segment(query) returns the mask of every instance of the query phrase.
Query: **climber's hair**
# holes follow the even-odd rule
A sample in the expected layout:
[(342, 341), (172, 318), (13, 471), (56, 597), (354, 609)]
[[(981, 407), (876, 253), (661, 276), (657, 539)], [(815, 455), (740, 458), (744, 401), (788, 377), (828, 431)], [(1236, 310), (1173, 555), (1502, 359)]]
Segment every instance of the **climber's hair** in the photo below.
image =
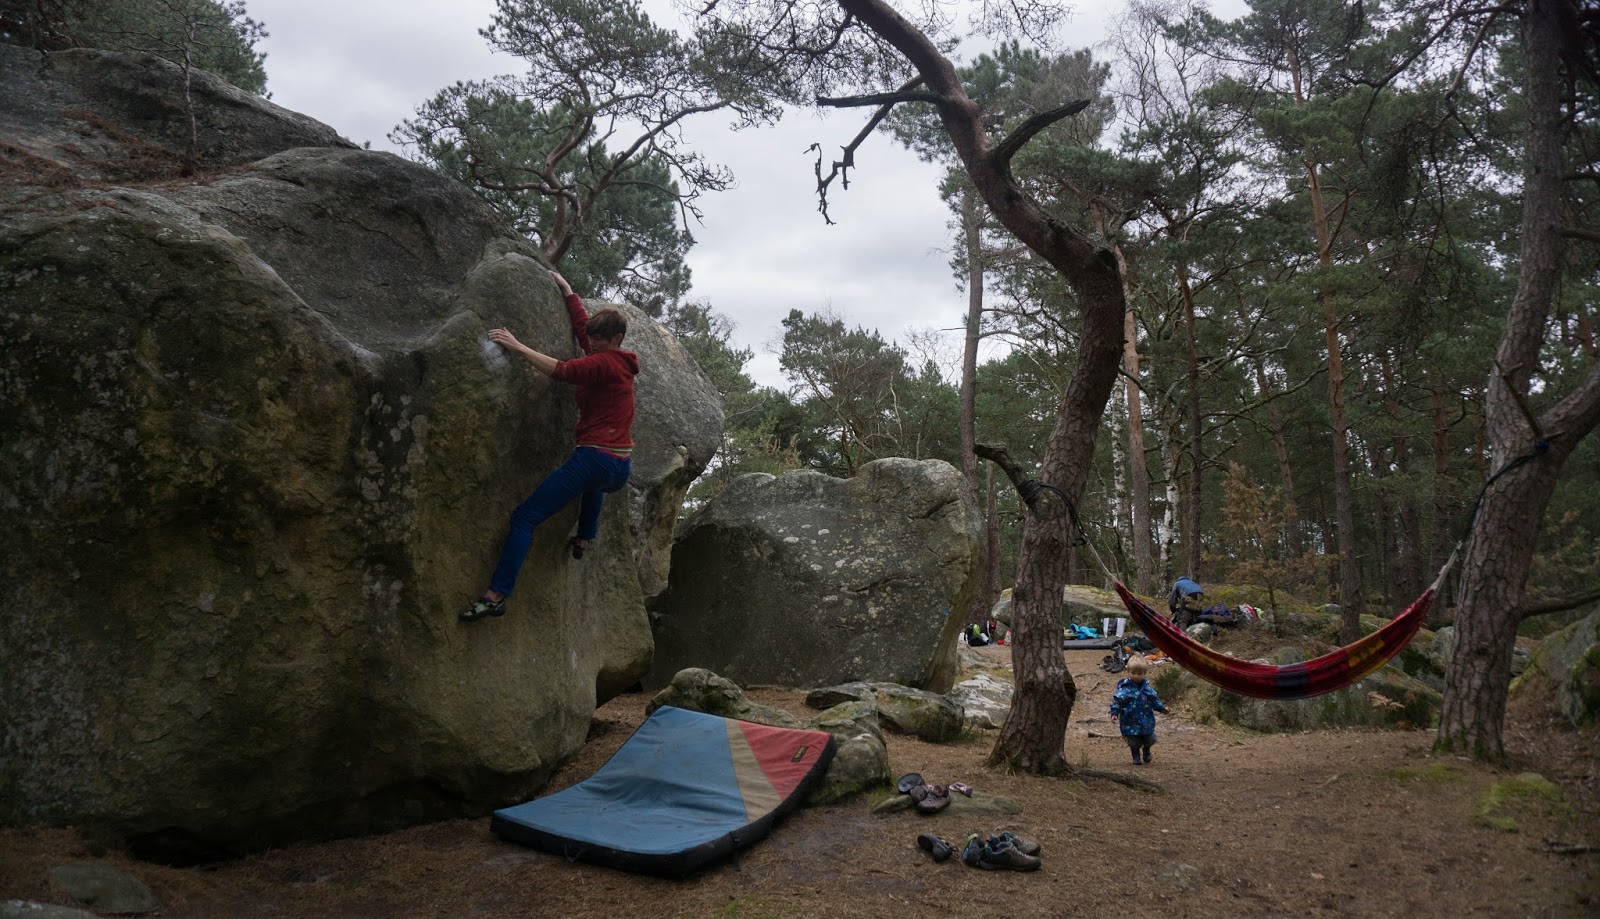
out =
[(627, 333), (627, 317), (619, 310), (613, 307), (606, 307), (595, 312), (587, 321), (586, 330), (591, 339), (606, 339), (619, 338)]

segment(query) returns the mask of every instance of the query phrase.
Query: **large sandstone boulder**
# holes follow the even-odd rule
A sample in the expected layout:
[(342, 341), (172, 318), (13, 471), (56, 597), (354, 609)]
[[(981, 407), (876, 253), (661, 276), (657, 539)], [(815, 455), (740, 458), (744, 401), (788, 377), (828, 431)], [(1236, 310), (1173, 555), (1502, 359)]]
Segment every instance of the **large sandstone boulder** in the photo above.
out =
[(650, 550), (677, 513), (675, 493), (709, 460), (721, 422), (711, 387), (665, 333), (635, 312), (629, 344), (642, 354), (635, 495), (607, 502), (600, 547), (576, 563), (563, 551), (575, 508), (542, 527), (506, 616), (463, 627), (454, 614), (487, 582), (511, 509), (572, 450), (573, 398), (486, 339), (487, 329), (505, 324), (536, 349), (576, 356), (561, 301), (536, 253), (467, 189), (393, 155), (353, 149), (328, 128), (197, 75), (199, 117), (210, 171), (181, 182), (164, 165), (183, 142), (172, 126), (177, 71), (156, 59), (76, 51), (50, 58), (0, 44), (0, 204), (0, 502), (11, 524), (0, 533), (0, 789), (0, 825), (72, 824), (116, 830), (157, 858), (255, 849), (305, 839), (377, 831), (442, 816), (475, 815), (531, 795), (584, 740), (594, 706), (644, 675), (653, 649), (639, 572), (660, 569)]
[(740, 683), (804, 688), (860, 680), (897, 683), (943, 692), (954, 682), (960, 618), (949, 611), (962, 609), (977, 585), (982, 548), (979, 516), (963, 493), (959, 472), (945, 462), (889, 458), (866, 464), (854, 479), (842, 480), (805, 470), (778, 477), (756, 473), (737, 479), (682, 524), (673, 549), (670, 586), (652, 609), (657, 656), (646, 683), (660, 686), (685, 667), (707, 667)]

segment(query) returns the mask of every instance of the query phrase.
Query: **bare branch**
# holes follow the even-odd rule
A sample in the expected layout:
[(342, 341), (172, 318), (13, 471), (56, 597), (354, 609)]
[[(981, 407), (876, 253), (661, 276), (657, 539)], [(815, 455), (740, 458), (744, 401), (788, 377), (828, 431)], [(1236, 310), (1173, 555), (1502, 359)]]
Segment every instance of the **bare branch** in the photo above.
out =
[(973, 453), (979, 457), (990, 461), (999, 466), (1015, 488), (1020, 491), (1022, 483), (1026, 477), (1024, 472), (1020, 465), (1011, 455), (1007, 446), (1003, 444), (980, 444), (974, 444)]
[[(818, 209), (827, 224), (834, 225), (828, 212), (827, 191), (833, 180), (839, 177), (843, 188), (848, 189), (848, 170), (854, 167), (854, 153), (892, 110), (898, 100), (883, 103), (852, 141), (843, 147), (843, 159), (834, 161), (831, 170), (825, 178), (822, 173), (822, 149), (820, 144), (812, 144), (807, 151), (815, 150), (818, 155), (814, 169), (817, 180), (817, 190), (819, 197)], [(893, 93), (883, 94), (890, 97), (904, 95), (923, 83), (923, 79), (919, 76), (908, 81)]]
[(1560, 230), (1561, 234), (1570, 238), (1593, 242), (1600, 242), (1600, 232), (1568, 227), (1562, 227)]
[(1587, 593), (1525, 606), (1518, 609), (1516, 615), (1517, 619), (1526, 619), (1538, 616), (1562, 612), (1595, 603), (1600, 601), (1600, 588), (1594, 588)]

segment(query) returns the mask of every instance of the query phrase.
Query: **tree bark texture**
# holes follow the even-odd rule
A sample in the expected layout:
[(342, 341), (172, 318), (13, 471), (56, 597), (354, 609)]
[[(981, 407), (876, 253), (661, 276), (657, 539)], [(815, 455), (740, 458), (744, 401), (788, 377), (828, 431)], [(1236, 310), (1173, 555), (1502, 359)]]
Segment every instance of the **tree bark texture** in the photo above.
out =
[(1524, 411), (1563, 258), (1562, 211), (1563, 78), (1560, 55), (1563, 37), (1560, 0), (1530, 0), (1524, 6), (1525, 107), (1528, 120), (1525, 136), (1521, 246), (1518, 285), (1488, 383), (1484, 426), (1493, 470), (1499, 470), (1529, 452), (1542, 435), (1549, 445), (1542, 456), (1499, 477), (1487, 490), (1473, 527), (1465, 559), (1454, 649), (1447, 674), (1436, 748), (1490, 760), (1504, 759), (1503, 725), (1513, 646), (1525, 584), (1543, 515), (1565, 459), (1600, 418), (1600, 369), (1592, 370), (1583, 383), (1540, 416), (1533, 430)]
[(1187, 264), (1181, 261), (1177, 269), (1181, 297), (1184, 307), (1188, 387), (1189, 457), (1189, 475), (1184, 484), (1183, 511), (1180, 515), (1184, 559), (1183, 574), (1199, 579), (1202, 550), (1200, 533), (1201, 529), (1203, 470), (1203, 418), (1200, 399), (1200, 381), (1195, 302)]
[(1141, 358), (1138, 352), (1136, 318), (1126, 291), (1127, 265), (1121, 246), (1115, 246), (1114, 250), (1125, 285), (1124, 296), (1128, 304), (1124, 314), (1122, 370), (1125, 378), (1125, 402), (1128, 420), (1127, 445), (1130, 483), (1129, 510), (1134, 573), (1137, 589), (1148, 592), (1156, 589), (1152, 581), (1152, 530), (1150, 512), (1150, 483), (1145, 451), (1144, 423), (1140, 383)]
[[(1115, 377), (1122, 346), (1123, 290), (1114, 255), (1075, 228), (1050, 217), (1012, 177), (1008, 144), (991, 145), (979, 106), (967, 95), (954, 66), (929, 39), (881, 0), (839, 0), (840, 7), (896, 48), (922, 77), (925, 88), (938, 96), (937, 112), (966, 172), (996, 220), (1061, 274), (1078, 298), (1082, 321), (1079, 351), (1045, 451), (1041, 479), (1062, 489), (1074, 501), (1080, 500), (1086, 484), (1097, 433)], [(1065, 728), (1077, 693), (1062, 656), (1060, 612), (1071, 538), (1061, 503), (1048, 493), (1026, 510), (1013, 597), (1013, 659), (1017, 677), (1011, 713), (990, 756), (990, 763), (1008, 763), (1029, 773), (1064, 769)]]
[[(978, 459), (974, 452), (975, 438), (977, 355), (980, 338), (980, 326), (984, 300), (984, 274), (981, 242), (982, 206), (974, 189), (968, 188), (962, 191), (961, 209), (968, 273), (967, 281), (968, 299), (959, 395), (960, 442), (963, 477), (968, 492), (976, 499), (979, 492)], [(991, 602), (986, 591), (975, 591), (966, 611), (966, 621), (969, 625), (987, 620)]]

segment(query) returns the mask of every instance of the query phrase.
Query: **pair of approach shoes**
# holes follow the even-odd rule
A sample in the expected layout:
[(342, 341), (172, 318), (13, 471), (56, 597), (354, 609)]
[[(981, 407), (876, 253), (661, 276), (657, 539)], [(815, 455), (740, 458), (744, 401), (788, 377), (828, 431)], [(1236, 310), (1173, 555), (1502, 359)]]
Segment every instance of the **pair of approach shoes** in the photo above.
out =
[(987, 870), (1035, 871), (1041, 867), (1040, 845), (1035, 841), (1007, 831), (984, 839), (980, 833), (969, 834), (963, 847), (962, 860), (969, 866)]
[(459, 615), (458, 620), (464, 622), (473, 622), (485, 617), (492, 616), (496, 617), (503, 616), (505, 612), (505, 597), (497, 601), (490, 600), (485, 597), (481, 597)]
[(960, 782), (951, 783), (947, 785), (927, 785), (919, 774), (911, 773), (900, 778), (896, 786), (898, 791), (911, 797), (918, 811), (925, 814), (934, 814), (948, 807), (954, 794), (959, 793), (971, 797), (973, 791), (970, 785)]
[(923, 785), (913, 787), (909, 793), (918, 811), (925, 814), (932, 814), (944, 810), (951, 802), (951, 793), (947, 786), (941, 785)]

